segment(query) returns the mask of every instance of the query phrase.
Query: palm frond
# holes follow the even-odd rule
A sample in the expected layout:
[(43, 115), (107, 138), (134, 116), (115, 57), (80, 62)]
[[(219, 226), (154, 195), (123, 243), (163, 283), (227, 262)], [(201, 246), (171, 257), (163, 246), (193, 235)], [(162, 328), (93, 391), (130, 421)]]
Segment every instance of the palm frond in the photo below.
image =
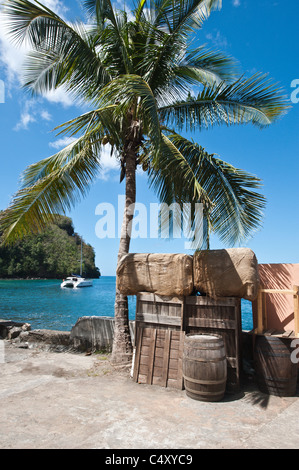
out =
[(43, 93), (63, 85), (77, 97), (88, 99), (92, 98), (99, 89), (111, 79), (110, 75), (94, 48), (92, 36), (86, 31), (83, 25), (78, 24), (70, 25), (52, 11), (37, 2), (33, 4), (27, 0), (13, 0), (5, 3), (4, 14), (10, 25), (10, 34), (14, 40), (21, 42), (28, 38), (33, 49), (29, 53), (25, 63), (24, 86), (30, 88), (33, 93)]
[(150, 0), (149, 17), (154, 27), (162, 29), (171, 35), (172, 35), (180, 31), (181, 34), (186, 34), (195, 28), (201, 27), (203, 23), (208, 17), (213, 9), (221, 8), (222, 1), (220, 0)]
[(174, 202), (182, 203), (187, 202), (204, 202), (206, 206), (210, 207), (211, 203), (208, 195), (203, 187), (197, 179), (193, 169), (186, 158), (179, 149), (165, 133), (161, 133), (162, 138), (160, 152), (154, 155), (150, 155), (150, 162), (149, 179), (150, 185), (158, 195), (160, 202), (170, 205)]
[(158, 150), (160, 143), (160, 125), (158, 116), (156, 100), (148, 84), (140, 76), (131, 74), (122, 76), (112, 81), (102, 89), (99, 95), (99, 102), (101, 106), (107, 106), (117, 104), (114, 111), (115, 116), (125, 117), (131, 114), (133, 120), (139, 119), (142, 122), (143, 130), (151, 139)]
[(85, 9), (86, 9), (91, 18), (96, 18), (96, 19), (99, 24), (104, 22), (107, 19), (114, 23), (115, 19), (115, 13), (110, 0), (84, 0), (83, 4)]
[(236, 78), (238, 68), (235, 60), (227, 56), (220, 52), (207, 49), (203, 46), (187, 52), (183, 59), (179, 62), (175, 71), (177, 76), (185, 79), (189, 85), (207, 84), (214, 86), (214, 85), (224, 81), (231, 81)]
[(98, 143), (85, 137), (81, 137), (56, 154), (33, 165), (29, 166), (22, 176), (22, 187), (15, 195), (9, 207), (0, 214), (0, 228), (4, 241), (8, 243), (27, 234), (31, 231), (40, 231), (44, 225), (55, 218), (55, 214), (59, 214), (71, 209), (80, 198), (85, 195), (99, 168), (98, 149)]
[[(165, 60), (169, 55), (169, 49), (173, 49), (172, 45), (182, 41), (186, 41), (187, 35), (197, 28), (201, 27), (202, 23), (209, 15), (212, 9), (220, 5), (222, 1), (214, 0), (161, 0), (152, 2), (148, 19), (152, 26), (151, 30), (149, 31), (148, 44), (153, 46), (157, 43), (156, 39), (157, 31), (165, 32), (163, 40), (158, 43), (159, 47), (156, 52), (156, 57), (152, 61), (150, 73), (148, 75), (147, 80), (152, 88), (155, 89), (154, 82), (158, 70), (163, 70)], [(172, 63), (168, 60), (168, 67)], [(148, 54), (149, 50), (145, 52)]]
[(259, 127), (263, 127), (268, 125), (284, 114), (288, 108), (288, 101), (286, 97), (282, 95), (282, 90), (278, 88), (271, 80), (266, 79), (266, 75), (257, 74), (247, 79), (241, 78), (231, 84), (222, 82), (218, 85), (210, 86), (206, 85), (196, 98), (190, 97), (183, 102), (172, 103), (173, 105), (162, 107), (159, 110), (160, 116), (167, 125), (175, 125), (179, 130), (185, 126), (190, 129), (209, 127), (214, 125), (218, 125), (224, 123), (228, 125), (235, 124), (245, 124), (249, 122)]
[(171, 134), (169, 139), (185, 157), (199, 184), (203, 187), (211, 202), (211, 206), (207, 208), (206, 215), (212, 230), (217, 233), (221, 241), (228, 245), (234, 245), (245, 241), (252, 236), (255, 231), (261, 228), (266, 200), (264, 196), (257, 192), (262, 186), (261, 180), (257, 177), (243, 170), (237, 168), (218, 158), (214, 155), (210, 155), (199, 145), (189, 141), (177, 134)]
[[(133, 71), (131, 57), (129, 51), (129, 47), (124, 31), (126, 31), (127, 19), (126, 12), (122, 11), (117, 12), (113, 7), (110, 0), (86, 0), (84, 3), (86, 9), (92, 17), (96, 18), (97, 24), (101, 29), (103, 36), (100, 43), (105, 44), (106, 52), (109, 48), (109, 55), (114, 57), (115, 61), (121, 59), (124, 70), (119, 70), (118, 73), (129, 73)], [(112, 49), (118, 52), (112, 54)]]
[(65, 135), (69, 137), (73, 137), (79, 134), (90, 135), (97, 136), (97, 140), (100, 141), (105, 137), (109, 137), (109, 142), (119, 150), (123, 143), (123, 137), (119, 119), (115, 119), (114, 111), (118, 105), (110, 105), (105, 107), (93, 110), (64, 123), (56, 127), (54, 130), (59, 131), (56, 135)]

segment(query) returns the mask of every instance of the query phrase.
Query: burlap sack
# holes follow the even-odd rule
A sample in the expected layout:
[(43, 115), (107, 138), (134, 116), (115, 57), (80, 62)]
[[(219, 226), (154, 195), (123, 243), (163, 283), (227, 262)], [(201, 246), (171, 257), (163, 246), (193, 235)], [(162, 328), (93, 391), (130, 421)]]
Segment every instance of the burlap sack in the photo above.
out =
[(258, 263), (255, 255), (253, 251), (247, 248), (232, 248), (234, 249), (211, 250), (203, 250), (195, 253), (193, 259), (193, 264), (194, 286), (196, 290), (209, 296), (214, 298), (221, 297), (234, 297), (243, 298), (252, 301), (257, 297), (259, 285)]
[(129, 254), (124, 256), (119, 263), (117, 270), (117, 289), (124, 295), (135, 295), (140, 292), (148, 292), (168, 296), (185, 296), (190, 295), (193, 290), (193, 267), (192, 256), (181, 254)]

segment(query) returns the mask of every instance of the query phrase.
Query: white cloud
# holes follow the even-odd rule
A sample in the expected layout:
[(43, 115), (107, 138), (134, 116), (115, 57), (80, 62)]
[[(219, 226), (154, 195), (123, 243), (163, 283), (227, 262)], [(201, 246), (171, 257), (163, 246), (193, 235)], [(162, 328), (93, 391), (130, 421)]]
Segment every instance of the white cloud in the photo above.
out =
[(225, 48), (228, 46), (228, 42), (225, 36), (218, 30), (215, 30), (214, 28), (213, 32), (206, 34), (206, 38), (215, 46), (219, 48)]
[(233, 0), (232, 2), (234, 7), (239, 7), (241, 5), (241, 1), (239, 0)]
[(15, 131), (28, 130), (30, 124), (35, 122), (39, 122), (42, 120), (46, 121), (50, 121), (52, 118), (49, 112), (44, 109), (40, 109), (40, 105), (38, 101), (32, 100), (28, 100), (24, 103), (19, 120), (14, 128)]
[(22, 129), (25, 130), (27, 130), (29, 126), (30, 123), (35, 122), (36, 122), (36, 120), (33, 115), (26, 111), (22, 113), (19, 121), (16, 125), (14, 129), (14, 130), (18, 131)]
[[(3, 67), (5, 72), (6, 77), (0, 77), (5, 83), (6, 91), (10, 92), (13, 87), (17, 86), (19, 87), (22, 82), (23, 68), (25, 58), (30, 48), (27, 42), (25, 42), (20, 45), (13, 43), (9, 35), (7, 20), (4, 16), (3, 11), (3, 6), (0, 6), (0, 63)], [(73, 100), (68, 96), (65, 90), (61, 86), (58, 90), (54, 90), (45, 94), (44, 97), (52, 103), (62, 104), (64, 106), (69, 106), (73, 104)], [(65, 19), (65, 15), (68, 9), (61, 0), (43, 0), (43, 4), (48, 7), (60, 16)]]
[(77, 139), (73, 137), (64, 137), (52, 142), (51, 143), (50, 141), (49, 146), (55, 149), (60, 150), (69, 145)]
[(99, 175), (99, 179), (106, 180), (108, 180), (111, 175), (111, 172), (115, 172), (117, 170), (119, 173), (120, 165), (119, 161), (116, 157), (114, 153), (113, 152), (111, 157), (111, 147), (108, 143), (107, 145), (101, 147), (100, 157), (100, 161), (101, 169)]
[(61, 0), (43, 0), (42, 3), (47, 7), (53, 11), (57, 14), (64, 19), (65, 19), (65, 15), (69, 9), (66, 6)]
[(69, 95), (63, 86), (62, 86), (58, 88), (47, 92), (43, 95), (50, 103), (61, 104), (65, 107), (66, 107), (70, 106), (74, 104), (74, 101), (70, 94)]
[(52, 120), (52, 117), (50, 113), (46, 110), (42, 110), (41, 113), (41, 117), (43, 120), (50, 121)]
[[(100, 154), (99, 153), (100, 166), (101, 168), (99, 174), (99, 179), (106, 181), (111, 178), (111, 174), (116, 171), (118, 177), (120, 166), (119, 160), (113, 152), (111, 156), (111, 147), (108, 143), (107, 145), (101, 147)], [(61, 150), (76, 140), (76, 138), (72, 137), (64, 137), (49, 143), (49, 147), (56, 149), (57, 151)]]

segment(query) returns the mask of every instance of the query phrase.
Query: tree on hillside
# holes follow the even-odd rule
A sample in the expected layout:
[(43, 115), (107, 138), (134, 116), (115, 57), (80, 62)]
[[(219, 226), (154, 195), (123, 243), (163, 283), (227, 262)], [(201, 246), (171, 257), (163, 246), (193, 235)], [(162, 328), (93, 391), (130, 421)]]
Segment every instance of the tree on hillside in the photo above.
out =
[(83, 272), (84, 276), (97, 279), (100, 275), (99, 269), (95, 265), (95, 255), (94, 250), (91, 245), (84, 243), (82, 239), (74, 230), (73, 222), (69, 217), (61, 216), (57, 216), (56, 223), (50, 223), (45, 226), (42, 232), (28, 234), (21, 239), (17, 239), (9, 245), (4, 246), (0, 244), (0, 278), (50, 278), (57, 279), (65, 277), (71, 274), (80, 272), (81, 252), (81, 239), (82, 241), (83, 263)]
[[(255, 190), (260, 188), (260, 179), (209, 154), (198, 144), (179, 134), (182, 130), (195, 131), (221, 124), (231, 125), (249, 123), (262, 128), (276, 120), (286, 109), (284, 98), (274, 84), (260, 73), (248, 78), (238, 76), (233, 59), (201, 46), (192, 49), (190, 38), (201, 28), (213, 9), (220, 7), (221, 0), (137, 0), (131, 12), (115, 10), (110, 0), (85, 0), (83, 4), (89, 16), (88, 22), (71, 24), (37, 1), (11, 0), (4, 4), (12, 39), (18, 42), (29, 41), (32, 49), (28, 56), (24, 72), (24, 86), (36, 95), (62, 86), (76, 98), (90, 103), (90, 111), (59, 126), (59, 132), (77, 138), (72, 143), (56, 154), (28, 167), (23, 174), (21, 187), (0, 220), (6, 241), (22, 236), (32, 229), (39, 230), (58, 212), (69, 210), (80, 196), (84, 196), (100, 168), (102, 145), (109, 142), (119, 159), (121, 180), (125, 179), (125, 206), (118, 258), (129, 252), (134, 203), (136, 198), (135, 168), (140, 164), (147, 173), (150, 186), (156, 191), (160, 201), (168, 204), (202, 202), (209, 229), (217, 233), (225, 243), (233, 244), (245, 239), (261, 224), (265, 198)], [(115, 303), (115, 331), (112, 357), (114, 362), (124, 362), (131, 359), (132, 350), (128, 325), (128, 299), (117, 291)]]

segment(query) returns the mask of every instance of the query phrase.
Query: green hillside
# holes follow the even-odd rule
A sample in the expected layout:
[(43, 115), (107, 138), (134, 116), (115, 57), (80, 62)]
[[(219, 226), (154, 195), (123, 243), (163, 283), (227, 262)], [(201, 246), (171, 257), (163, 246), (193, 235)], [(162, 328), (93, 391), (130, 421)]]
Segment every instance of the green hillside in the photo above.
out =
[[(63, 216), (58, 216), (56, 223), (49, 224), (42, 233), (29, 235), (9, 246), (0, 245), (0, 278), (46, 278), (59, 279), (68, 276), (72, 273), (80, 274), (81, 244), (81, 238), (74, 230), (73, 224), (70, 218)], [(100, 271), (95, 265), (95, 253), (92, 246), (83, 242), (82, 244), (83, 260), (83, 270), (82, 275), (86, 277), (95, 278), (100, 277)]]

